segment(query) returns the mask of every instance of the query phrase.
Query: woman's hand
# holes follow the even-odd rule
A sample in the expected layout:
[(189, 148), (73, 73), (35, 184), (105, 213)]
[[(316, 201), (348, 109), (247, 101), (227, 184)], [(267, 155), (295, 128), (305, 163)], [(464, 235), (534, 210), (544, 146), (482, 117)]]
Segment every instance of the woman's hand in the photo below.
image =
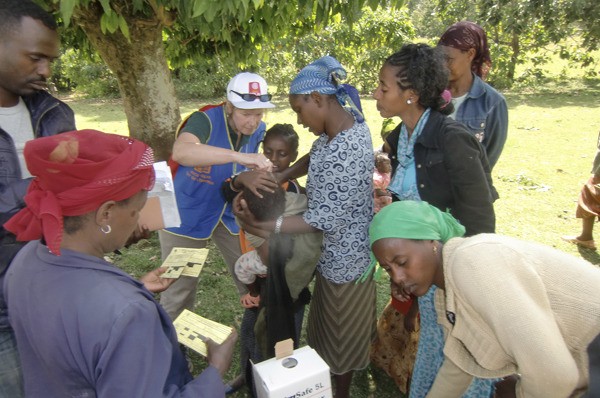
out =
[(153, 270), (142, 276), (139, 280), (143, 283), (147, 290), (153, 293), (159, 293), (167, 289), (170, 285), (174, 283), (176, 279), (172, 278), (163, 278), (159, 276), (166, 272), (167, 267), (160, 267), (154, 270)]
[(236, 162), (244, 166), (249, 169), (255, 169), (267, 171), (269, 172), (272, 171), (272, 165), (271, 161), (262, 154), (248, 153), (237, 153)]
[(259, 190), (272, 193), (278, 186), (277, 181), (272, 173), (261, 170), (257, 170), (253, 171), (249, 171), (238, 174), (235, 180), (235, 189), (239, 189), (241, 187), (247, 188), (257, 196), (261, 198), (264, 197), (260, 194)]
[(232, 332), (223, 343), (219, 344), (209, 338), (202, 338), (207, 347), (207, 360), (210, 365), (215, 367), (223, 377), (230, 367), (238, 336), (236, 331), (232, 329)]

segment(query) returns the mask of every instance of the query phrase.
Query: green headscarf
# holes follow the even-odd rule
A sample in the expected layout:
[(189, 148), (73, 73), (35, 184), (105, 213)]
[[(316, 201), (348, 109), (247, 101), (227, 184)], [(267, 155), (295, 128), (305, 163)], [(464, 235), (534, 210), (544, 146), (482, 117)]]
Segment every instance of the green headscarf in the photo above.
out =
[[(394, 238), (424, 240), (436, 240), (445, 242), (454, 237), (464, 236), (465, 228), (449, 213), (443, 212), (423, 201), (398, 201), (382, 208), (375, 216), (369, 228), (370, 247), (378, 240), (386, 238)], [(375, 267), (376, 259), (371, 251), (371, 264), (360, 280), (366, 280)]]

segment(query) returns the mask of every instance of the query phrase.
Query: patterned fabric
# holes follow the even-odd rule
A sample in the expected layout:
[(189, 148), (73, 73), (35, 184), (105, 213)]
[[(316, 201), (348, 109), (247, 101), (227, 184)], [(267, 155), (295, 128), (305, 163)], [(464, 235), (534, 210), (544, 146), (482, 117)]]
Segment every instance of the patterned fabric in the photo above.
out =
[(472, 48), (477, 52), (471, 64), (471, 71), (483, 79), (485, 79), (489, 71), (491, 64), (491, 60), (490, 53), (485, 32), (479, 25), (469, 21), (462, 21), (454, 24), (445, 31), (439, 40), (438, 45), (450, 47), (463, 51), (467, 51)]
[(377, 326), (377, 339), (372, 343), (370, 357), (373, 364), (383, 369), (394, 381), (403, 394), (407, 394), (411, 383), (412, 373), (417, 351), (419, 335), (418, 327), (414, 332), (408, 332), (404, 327), (404, 323), (405, 315), (395, 309), (393, 305), (388, 304), (379, 319)]
[(341, 132), (328, 143), (328, 135), (323, 134), (314, 142), (310, 152), (310, 162), (306, 188), (308, 199), (308, 208), (303, 217), (308, 224), (323, 231), (323, 250), (317, 268), (326, 279), (334, 283), (344, 283), (356, 280), (369, 266), (368, 228), (373, 215), (372, 176), (374, 168), (373, 153), (371, 138), (367, 125), (363, 123), (356, 123), (349, 129)]
[(346, 71), (336, 59), (330, 56), (324, 56), (303, 68), (294, 79), (290, 86), (290, 94), (309, 94), (313, 92), (329, 95), (335, 95), (341, 105), (355, 117), (358, 122), (362, 123), (364, 121), (359, 100), (356, 104), (357, 91), (354, 87), (347, 85), (340, 84), (340, 81), (346, 78)]
[[(437, 322), (437, 316), (434, 303), (435, 292), (437, 288), (433, 285), (425, 296), (419, 297), (419, 306), (421, 326), (416, 360), (413, 371), (413, 377), (411, 382), (409, 398), (423, 398), (427, 395), (444, 360), (443, 348), (445, 340), (442, 327)], [(498, 379), (477, 379), (475, 378), (468, 389), (463, 396), (463, 398), (482, 398), (491, 397), (494, 391), (494, 384)]]
[(406, 125), (402, 123), (398, 141), (398, 148), (397, 155), (398, 165), (389, 186), (389, 190), (393, 192), (400, 200), (420, 200), (420, 198), (417, 187), (415, 162), (414, 157), (414, 147), (416, 140), (421, 133), (429, 118), (430, 108), (427, 108), (422, 115), (414, 129), (413, 133), (409, 140)]
[(241, 282), (245, 284), (249, 284), (253, 283), (256, 279), (257, 275), (267, 275), (267, 268), (262, 262), (256, 250), (253, 250), (246, 253), (239, 257), (235, 264), (235, 273), (238, 278)]

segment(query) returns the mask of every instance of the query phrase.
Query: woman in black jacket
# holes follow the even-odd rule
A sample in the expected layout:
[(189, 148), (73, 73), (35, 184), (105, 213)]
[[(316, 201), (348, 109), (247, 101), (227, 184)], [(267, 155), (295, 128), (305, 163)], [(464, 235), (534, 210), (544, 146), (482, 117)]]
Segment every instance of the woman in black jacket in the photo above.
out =
[(442, 96), (449, 77), (441, 51), (422, 44), (408, 44), (387, 59), (381, 69), (379, 83), (374, 95), (380, 115), (387, 118), (397, 116), (403, 120), (388, 136), (384, 147), (392, 162), (392, 179), (389, 188), (396, 200), (424, 200), (444, 211), (448, 209), (466, 228), (466, 236), (484, 232), (494, 232), (495, 224), (493, 202), (498, 196), (492, 184), (490, 169), (484, 150), (478, 142), (463, 125), (444, 116), (449, 112), (451, 106)]

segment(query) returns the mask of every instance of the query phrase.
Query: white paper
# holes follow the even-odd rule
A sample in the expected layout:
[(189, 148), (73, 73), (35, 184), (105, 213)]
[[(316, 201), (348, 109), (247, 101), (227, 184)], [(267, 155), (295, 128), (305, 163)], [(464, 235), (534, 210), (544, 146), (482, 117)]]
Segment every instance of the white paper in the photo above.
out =
[[(154, 163), (155, 176), (156, 176), (155, 184), (152, 190), (148, 192), (148, 198), (158, 198), (160, 205), (160, 210), (161, 214), (153, 214), (153, 211), (146, 211), (142, 210), (139, 223), (147, 226), (152, 230), (165, 228), (178, 227), (181, 225), (181, 221), (175, 197), (173, 180), (170, 169), (165, 161)], [(149, 207), (153, 202), (149, 200)]]

